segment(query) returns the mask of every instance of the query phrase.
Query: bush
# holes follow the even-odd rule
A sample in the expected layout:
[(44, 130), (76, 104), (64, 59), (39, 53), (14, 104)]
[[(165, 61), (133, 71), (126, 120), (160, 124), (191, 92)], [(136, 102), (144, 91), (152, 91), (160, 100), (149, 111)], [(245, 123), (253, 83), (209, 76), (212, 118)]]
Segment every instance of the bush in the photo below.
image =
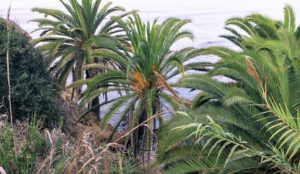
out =
[[(15, 119), (22, 119), (29, 118), (34, 113), (40, 117), (36, 119), (40, 119), (47, 123), (54, 123), (58, 121), (58, 109), (56, 102), (57, 90), (50, 76), (47, 71), (42, 55), (30, 44), (28, 36), (25, 34), (20, 32), (18, 26), (13, 26), (11, 30), (10, 59), (10, 67), (12, 91), (12, 99), (13, 115)], [(7, 40), (6, 21), (0, 18), (0, 48), (1, 46), (0, 55), (0, 96), (6, 107), (3, 107), (0, 111), (2, 113), (7, 111), (8, 101), (7, 102), (8, 90), (6, 76), (6, 46)]]

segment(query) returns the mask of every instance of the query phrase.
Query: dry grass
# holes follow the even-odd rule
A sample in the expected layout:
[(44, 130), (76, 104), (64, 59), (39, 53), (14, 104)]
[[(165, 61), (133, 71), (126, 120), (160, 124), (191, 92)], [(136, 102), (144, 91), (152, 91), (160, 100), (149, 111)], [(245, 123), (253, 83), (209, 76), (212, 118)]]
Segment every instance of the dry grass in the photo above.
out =
[[(102, 144), (98, 143), (95, 133), (92, 131), (84, 131), (81, 137), (75, 138), (63, 132), (59, 129), (45, 130), (39, 132), (44, 141), (44, 146), (42, 152), (36, 158), (31, 168), (33, 173), (40, 174), (58, 174), (63, 173), (67, 174), (86, 173), (90, 174), (113, 173), (139, 173), (137, 169), (140, 166), (134, 160), (130, 152), (128, 152), (124, 146), (116, 143)], [(16, 145), (17, 156), (21, 154), (24, 148), (30, 142), (27, 142), (30, 126), (27, 120), (23, 122), (16, 122), (15, 127), (15, 138), (17, 141)], [(0, 132), (6, 131), (4, 125), (6, 125), (5, 121), (0, 121)], [(6, 170), (0, 168), (0, 174), (1, 174)], [(18, 169), (14, 170), (18, 172)]]
[(51, 173), (55, 173), (59, 172), (68, 174), (83, 173), (101, 174), (102, 173), (124, 173), (122, 169), (123, 167), (120, 161), (121, 156), (128, 158), (130, 158), (130, 154), (127, 154), (125, 147), (119, 144), (111, 144), (109, 148), (105, 145), (98, 144), (96, 138), (95, 133), (90, 131), (83, 132), (81, 137), (77, 140), (67, 136), (58, 129), (55, 129), (51, 131), (45, 130), (45, 135), (49, 148), (45, 157), (38, 162), (36, 168), (36, 174)]
[[(121, 133), (117, 133), (113, 138), (113, 143), (105, 143), (105, 141), (113, 130), (101, 130), (98, 124), (94, 125), (85, 126), (79, 123), (75, 127), (77, 133), (71, 135), (62, 131), (60, 128), (49, 130), (40, 130), (38, 126), (40, 124), (36, 122), (36, 130), (36, 134), (43, 139), (43, 145), (31, 167), (30, 171), (37, 174), (54, 174), (63, 173), (67, 174), (86, 173), (96, 174), (107, 173), (120, 173), (124, 174), (129, 173), (144, 173), (148, 171), (147, 173), (160, 173), (159, 170), (153, 170), (156, 172), (151, 172), (148, 168), (144, 168), (142, 165), (141, 159), (137, 160), (133, 158), (134, 154), (122, 144), (124, 139), (129, 136), (131, 132), (143, 126), (147, 126), (146, 122), (162, 115), (158, 114), (151, 117), (143, 123), (139, 125), (131, 130), (127, 130)], [(16, 140), (16, 154), (17, 156), (21, 154), (24, 148), (28, 147), (28, 135), (31, 134), (30, 130), (32, 124), (25, 120), (24, 122), (16, 121), (14, 126), (15, 130), (14, 136)], [(3, 115), (0, 119), (0, 133), (7, 131), (8, 114), (1, 114)]]
[(0, 166), (0, 174), (6, 174), (5, 170)]

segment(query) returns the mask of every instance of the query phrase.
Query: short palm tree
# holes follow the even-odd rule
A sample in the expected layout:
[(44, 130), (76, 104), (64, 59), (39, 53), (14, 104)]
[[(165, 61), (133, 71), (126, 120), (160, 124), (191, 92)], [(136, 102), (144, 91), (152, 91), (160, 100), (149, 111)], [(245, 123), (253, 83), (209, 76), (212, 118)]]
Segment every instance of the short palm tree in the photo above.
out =
[[(173, 18), (169, 18), (160, 24), (156, 21), (151, 24), (150, 23), (144, 24), (138, 14), (136, 12), (125, 21), (119, 18), (115, 18), (119, 25), (126, 33), (126, 42), (131, 46), (124, 48), (125, 52), (110, 52), (110, 58), (116, 62), (117, 67), (91, 65), (92, 68), (107, 69), (107, 72), (96, 76), (92, 79), (75, 83), (71, 86), (79, 86), (86, 83), (88, 87), (85, 91), (81, 103), (86, 103), (105, 92), (117, 92), (121, 95), (99, 105), (104, 105), (110, 103), (110, 109), (102, 118), (102, 125), (105, 126), (118, 111), (122, 112), (118, 123), (116, 129), (122, 121), (127, 120), (129, 128), (133, 129), (140, 124), (144, 125), (131, 133), (131, 144), (137, 152), (140, 147), (138, 144), (142, 140), (142, 148), (150, 151), (152, 135), (152, 131), (158, 127), (162, 120), (160, 116), (164, 115), (162, 112), (165, 105), (170, 105), (174, 109), (178, 109), (180, 101), (178, 96), (168, 80), (190, 68), (194, 67), (196, 63), (191, 63), (184, 67), (184, 63), (193, 58), (197, 55), (198, 50), (193, 48), (186, 48), (174, 51), (170, 48), (179, 40), (185, 38), (192, 38), (192, 33), (180, 29), (190, 21)], [(99, 84), (104, 87), (98, 88)]]
[[(288, 6), (285, 9), (285, 20), (281, 22), (257, 14), (242, 18), (230, 19), (228, 25), (238, 26), (243, 32), (239, 32), (229, 29), (234, 34), (227, 37), (243, 50), (236, 51), (225, 48), (215, 47), (203, 50), (203, 54), (214, 54), (222, 59), (206, 75), (188, 75), (181, 79), (178, 85), (202, 91), (193, 102), (192, 109), (184, 113), (178, 113), (176, 117), (167, 123), (161, 136), (166, 138), (160, 140), (158, 161), (166, 164), (166, 173), (186, 173), (200, 171), (207, 173), (259, 173), (263, 172), (272, 173), (300, 173), (300, 121), (300, 107), (299, 98), (300, 74), (299, 57), (300, 44), (295, 25), (295, 18), (292, 8)], [(234, 82), (221, 82), (211, 77), (221, 76), (227, 77)], [(239, 33), (249, 33), (244, 35)]]
[(72, 76), (73, 82), (82, 79), (91, 77), (97, 73), (89, 71), (84, 68), (85, 65), (95, 62), (95, 57), (90, 56), (90, 50), (92, 49), (91, 40), (98, 40), (97, 48), (102, 47), (108, 49), (114, 49), (114, 39), (111, 32), (114, 28), (114, 22), (107, 18), (116, 12), (123, 11), (123, 8), (119, 7), (111, 7), (111, 2), (104, 4), (102, 8), (100, 8), (101, 4), (101, 0), (82, 0), (81, 4), (76, 0), (68, 0), (68, 4), (64, 0), (60, 0), (66, 10), (66, 12), (54, 9), (36, 8), (33, 9), (34, 12), (38, 12), (45, 15), (48, 18), (34, 19), (33, 21), (38, 23), (39, 27), (37, 30), (41, 31), (41, 37), (34, 41), (44, 53), (49, 63), (50, 70), (61, 85), (65, 86), (67, 82), (68, 77)]

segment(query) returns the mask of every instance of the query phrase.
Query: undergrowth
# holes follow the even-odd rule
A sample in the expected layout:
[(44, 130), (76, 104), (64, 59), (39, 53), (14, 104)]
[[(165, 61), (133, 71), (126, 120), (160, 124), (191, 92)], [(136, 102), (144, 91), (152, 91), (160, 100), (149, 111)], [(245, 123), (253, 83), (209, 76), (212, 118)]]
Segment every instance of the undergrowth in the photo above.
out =
[(50, 130), (40, 130), (40, 123), (34, 119), (30, 122), (26, 121), (19, 122), (18, 120), (14, 126), (14, 134), (12, 131), (11, 124), (4, 120), (0, 121), (0, 166), (5, 170), (7, 174), (27, 174), (31, 173), (42, 174), (59, 174), (64, 173), (68, 174), (79, 173), (91, 173), (95, 174), (108, 173), (121, 173), (126, 174), (141, 173), (140, 165), (133, 157), (132, 152), (128, 151), (123, 145), (117, 144), (99, 144), (92, 132), (83, 132), (82, 136), (75, 138), (61, 131), (60, 127)]

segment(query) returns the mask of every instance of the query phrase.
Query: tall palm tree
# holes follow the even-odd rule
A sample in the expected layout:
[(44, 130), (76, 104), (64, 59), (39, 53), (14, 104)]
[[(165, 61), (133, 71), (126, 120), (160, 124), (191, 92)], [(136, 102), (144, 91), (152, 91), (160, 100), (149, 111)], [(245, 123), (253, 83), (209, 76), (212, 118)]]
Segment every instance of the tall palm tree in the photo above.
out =
[[(97, 40), (97, 46), (108, 49), (114, 49), (115, 45), (114, 38), (111, 33), (116, 28), (113, 21), (107, 18), (111, 16), (113, 13), (123, 11), (124, 9), (120, 7), (111, 7), (111, 2), (104, 4), (102, 8), (100, 8), (102, 0), (82, 0), (81, 4), (76, 0), (68, 0), (68, 3), (63, 0), (59, 0), (65, 8), (66, 12), (54, 9), (36, 8), (33, 9), (34, 12), (38, 12), (45, 15), (46, 18), (35, 19), (31, 21), (38, 22), (39, 26), (37, 30), (41, 31), (41, 37), (34, 40), (34, 41), (44, 53), (49, 63), (50, 70), (61, 85), (65, 86), (67, 82), (68, 77), (72, 76), (72, 80), (73, 82), (81, 79), (90, 78), (97, 73), (85, 69), (84, 66), (95, 62), (95, 57), (90, 56), (90, 52), (92, 49), (93, 42), (91, 40)], [(98, 97), (93, 101), (98, 103)], [(81, 93), (79, 88), (77, 93)]]
[[(131, 133), (131, 144), (137, 153), (140, 147), (138, 144), (142, 140), (142, 149), (150, 150), (152, 141), (152, 131), (159, 126), (155, 123), (161, 124), (163, 119), (161, 118), (163, 109), (166, 109), (165, 105), (170, 105), (174, 109), (178, 109), (180, 101), (178, 95), (169, 82), (169, 79), (183, 72), (196, 66), (194, 62), (184, 66), (187, 61), (197, 56), (198, 50), (193, 48), (186, 48), (178, 50), (172, 50), (171, 47), (179, 40), (185, 38), (193, 38), (192, 34), (188, 31), (181, 30), (190, 20), (182, 20), (174, 18), (170, 18), (164, 21), (160, 24), (155, 20), (151, 25), (150, 23), (144, 24), (137, 13), (133, 13), (126, 21), (119, 18), (115, 18), (119, 25), (125, 32), (127, 43), (131, 46), (126, 46), (122, 52), (110, 52), (110, 58), (116, 62), (117, 67), (91, 65), (92, 68), (107, 69), (107, 72), (96, 76), (92, 79), (75, 83), (70, 86), (79, 86), (86, 83), (88, 87), (85, 91), (81, 103), (86, 103), (104, 92), (117, 92), (121, 95), (99, 105), (110, 104), (110, 110), (102, 117), (102, 125), (105, 126), (118, 111), (122, 112), (120, 119), (115, 128), (117, 128), (122, 121), (127, 120), (130, 130), (141, 124), (145, 125)], [(98, 88), (99, 84), (106, 84), (106, 88)]]
[[(284, 10), (285, 16), (284, 21), (278, 21), (256, 14), (243, 18), (236, 18), (229, 20), (228, 25), (234, 25), (243, 30), (239, 32), (229, 29), (233, 34), (226, 37), (241, 48), (241, 52), (219, 47), (214, 47), (203, 50), (203, 54), (214, 54), (222, 59), (206, 75), (188, 75), (181, 79), (178, 85), (202, 91), (193, 102), (192, 109), (184, 113), (179, 113), (174, 119), (167, 123), (161, 137), (168, 137), (160, 141), (158, 160), (167, 165), (167, 173), (185, 173), (199, 171), (210, 173), (243, 173), (247, 172), (256, 173), (264, 172), (271, 173), (300, 173), (300, 164), (300, 146), (299, 142), (300, 134), (299, 111), (300, 107), (299, 98), (300, 74), (299, 57), (300, 43), (295, 25), (295, 16), (291, 7), (287, 6)], [(221, 76), (227, 77), (234, 82), (220, 82), (211, 77)], [(249, 33), (244, 35), (239, 33)]]

